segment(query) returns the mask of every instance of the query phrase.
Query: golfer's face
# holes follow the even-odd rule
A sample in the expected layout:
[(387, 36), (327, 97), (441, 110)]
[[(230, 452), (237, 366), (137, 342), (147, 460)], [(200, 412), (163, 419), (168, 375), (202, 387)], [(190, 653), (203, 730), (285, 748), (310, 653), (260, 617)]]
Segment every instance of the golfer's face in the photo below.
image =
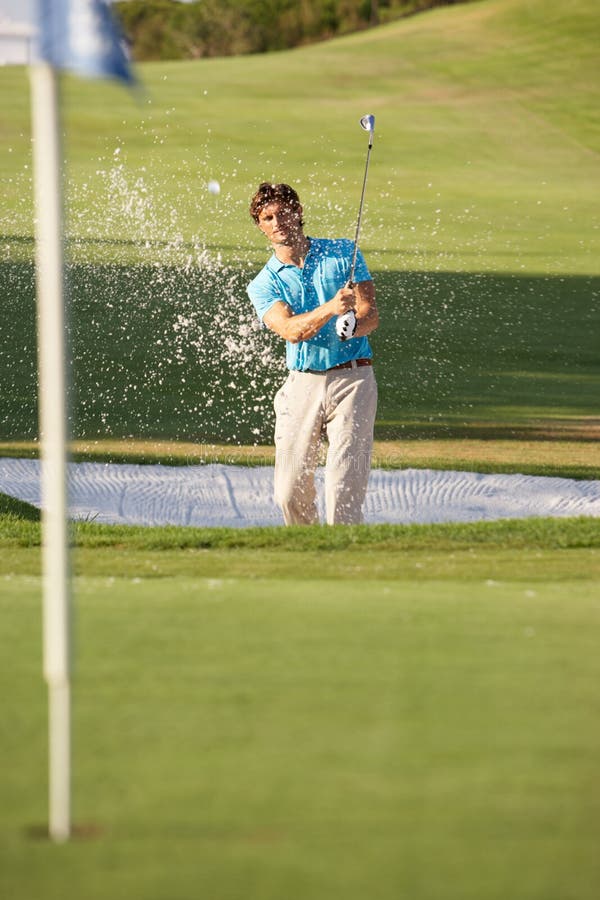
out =
[(302, 232), (300, 223), (303, 209), (286, 206), (276, 202), (264, 206), (259, 215), (258, 225), (260, 229), (272, 243), (284, 244), (294, 240)]

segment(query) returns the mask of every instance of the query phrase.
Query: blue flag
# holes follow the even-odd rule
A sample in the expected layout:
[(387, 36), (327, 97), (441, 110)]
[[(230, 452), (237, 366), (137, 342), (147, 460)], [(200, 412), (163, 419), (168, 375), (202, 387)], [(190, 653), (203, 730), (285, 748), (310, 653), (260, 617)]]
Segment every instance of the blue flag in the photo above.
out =
[(129, 62), (126, 41), (105, 0), (38, 0), (39, 41), (39, 57), (56, 68), (68, 70), (87, 77), (116, 78), (132, 84), (134, 79)]

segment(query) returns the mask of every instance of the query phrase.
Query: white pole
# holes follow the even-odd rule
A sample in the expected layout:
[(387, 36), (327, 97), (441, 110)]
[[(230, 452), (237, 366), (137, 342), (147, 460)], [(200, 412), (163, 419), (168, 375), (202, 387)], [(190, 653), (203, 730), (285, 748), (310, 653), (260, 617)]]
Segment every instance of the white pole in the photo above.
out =
[(49, 834), (56, 841), (67, 841), (71, 831), (70, 748), (70, 586), (68, 541), (67, 466), (67, 431), (65, 311), (63, 292), (64, 274), (62, 208), (62, 171), (58, 74), (48, 63), (37, 63), (31, 67), (33, 146), (36, 220), (36, 267), (38, 322), (38, 361), (41, 451), (42, 455), (42, 488), (44, 671), (49, 693)]

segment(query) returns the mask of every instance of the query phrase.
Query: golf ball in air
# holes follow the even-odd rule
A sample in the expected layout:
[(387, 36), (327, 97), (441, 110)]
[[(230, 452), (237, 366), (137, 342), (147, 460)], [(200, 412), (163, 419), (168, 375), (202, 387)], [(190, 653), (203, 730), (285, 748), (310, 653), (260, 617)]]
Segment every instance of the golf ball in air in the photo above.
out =
[(214, 180), (210, 180), (208, 183), (207, 188), (209, 192), (214, 195), (218, 195), (220, 192), (220, 185), (218, 181)]

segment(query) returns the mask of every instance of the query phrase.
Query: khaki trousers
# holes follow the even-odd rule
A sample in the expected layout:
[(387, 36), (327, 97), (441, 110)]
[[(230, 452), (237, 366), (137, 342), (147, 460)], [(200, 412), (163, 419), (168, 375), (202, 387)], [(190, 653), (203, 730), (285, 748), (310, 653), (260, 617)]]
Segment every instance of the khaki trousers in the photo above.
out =
[(329, 444), (325, 474), (326, 524), (356, 524), (362, 522), (362, 511), (370, 470), (377, 396), (377, 386), (372, 367), (363, 366), (351, 369), (332, 370), (322, 373), (292, 371), (274, 399), (276, 417), (275, 439), (276, 451), (274, 492), (276, 502), (282, 509), (286, 525), (319, 523), (314, 478), (322, 436), (326, 434)]

